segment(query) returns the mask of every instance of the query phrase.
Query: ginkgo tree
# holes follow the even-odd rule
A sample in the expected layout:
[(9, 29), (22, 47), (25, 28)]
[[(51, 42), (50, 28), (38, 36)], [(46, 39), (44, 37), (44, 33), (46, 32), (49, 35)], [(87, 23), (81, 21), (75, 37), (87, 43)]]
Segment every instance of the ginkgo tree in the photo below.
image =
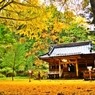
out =
[[(5, 3), (5, 6), (7, 7), (1, 7), (1, 13), (0, 17), (1, 23), (5, 24), (8, 27), (13, 31), (18, 34), (23, 35), (31, 39), (34, 37), (37, 39), (40, 37), (39, 34), (42, 35), (44, 30), (48, 30), (52, 25), (52, 24), (56, 23), (55, 24), (53, 27), (55, 27), (54, 32), (55, 30), (55, 29), (59, 29), (55, 31), (61, 31), (59, 30), (63, 28), (62, 25), (63, 23), (59, 21), (58, 20), (58, 15), (60, 18), (59, 11), (58, 13), (57, 8), (52, 5), (50, 7), (44, 6), (46, 5), (41, 5), (39, 4), (39, 0), (28, 0), (25, 2), (20, 3), (20, 2), (13, 0), (9, 0), (9, 2)], [(57, 24), (58, 23), (59, 28), (56, 28)]]
[[(1, 22), (8, 26), (13, 31), (17, 34), (19, 34), (19, 35), (28, 37), (30, 39), (36, 38), (37, 41), (40, 41), (40, 38), (44, 39), (45, 38), (47, 43), (47, 41), (50, 43), (54, 43), (58, 38), (59, 40), (58, 34), (63, 30), (64, 30), (68, 29), (68, 25), (70, 21), (74, 15), (72, 13), (68, 12), (67, 13), (63, 15), (63, 13), (59, 12), (55, 6), (53, 5), (47, 6), (43, 5), (39, 5), (39, 3), (37, 3), (37, 1), (30, 0), (27, 2), (18, 3), (17, 1), (13, 0), (13, 2), (2, 11), (2, 14), (6, 16), (6, 20), (2, 21)], [(12, 20), (9, 20), (10, 19)], [(6, 22), (8, 23), (5, 23)]]
[[(38, 21), (34, 20), (35, 19), (36, 19), (40, 16), (41, 12), (41, 6), (37, 4), (38, 0), (27, 0), (27, 2), (20, 2), (16, 0), (10, 0), (6, 3), (6, 1), (3, 2), (2, 0), (1, 4), (5, 3), (6, 4), (1, 7), (1, 10), (2, 8), (0, 18), (1, 22), (9, 27), (9, 28), (14, 30), (14, 32), (19, 33), (22, 35), (22, 34), (29, 37), (30, 38), (31, 38), (36, 35), (37, 35), (37, 30), (35, 33), (36, 28), (33, 26), (37, 26), (33, 24)], [(21, 30), (23, 30), (23, 34), (22, 32)]]
[[(67, 29), (68, 28), (68, 24), (63, 21), (64, 17), (62, 20), (63, 13), (59, 12), (55, 6), (53, 4), (49, 6), (41, 5), (39, 4), (39, 0), (28, 0), (21, 2), (20, 2), (16, 0), (9, 0), (6, 2), (7, 1), (2, 1), (1, 4), (2, 5), (1, 8), (1, 13), (0, 17), (1, 23), (5, 24), (8, 27), (17, 34), (28, 37), (30, 39), (31, 39), (35, 38), (39, 40), (40, 37), (44, 37), (45, 34), (48, 38), (49, 36), (50, 35), (54, 42), (54, 40), (55, 40), (58, 33), (59, 32), (63, 29)], [(72, 17), (70, 16), (70, 18), (65, 20), (69, 20)], [(64, 5), (67, 1), (69, 0), (66, 0), (66, 2), (64, 2)], [(66, 15), (71, 15), (72, 14), (68, 14)], [(46, 32), (46, 33), (44, 32), (45, 30)], [(66, 21), (68, 22), (70, 21)]]

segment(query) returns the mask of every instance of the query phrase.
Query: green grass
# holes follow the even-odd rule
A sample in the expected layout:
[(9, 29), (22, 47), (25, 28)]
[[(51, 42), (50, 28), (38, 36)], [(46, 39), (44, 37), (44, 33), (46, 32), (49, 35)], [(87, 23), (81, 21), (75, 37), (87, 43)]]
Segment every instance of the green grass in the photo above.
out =
[[(19, 77), (14, 77), (14, 80), (28, 80), (28, 77), (23, 77), (17, 76)], [(12, 80), (12, 77), (3, 77), (1, 78), (0, 79), (1, 80)]]

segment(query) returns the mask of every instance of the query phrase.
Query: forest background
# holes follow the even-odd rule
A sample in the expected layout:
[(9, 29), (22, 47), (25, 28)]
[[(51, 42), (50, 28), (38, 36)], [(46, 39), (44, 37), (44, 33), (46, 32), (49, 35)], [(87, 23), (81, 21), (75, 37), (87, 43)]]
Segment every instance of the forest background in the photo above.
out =
[[(95, 23), (94, 19), (93, 20), (92, 22), (87, 22), (87, 20), (84, 16), (79, 14), (74, 14), (78, 11), (82, 9), (83, 11), (89, 4), (90, 3), (91, 4), (91, 8), (89, 8), (89, 12), (93, 13), (93, 18), (94, 18), (95, 8), (94, 9), (95, 1), (93, 0), (82, 0), (81, 3), (81, 8), (79, 5), (75, 10), (71, 10), (69, 7), (71, 3), (72, 4), (75, 2), (71, 2), (75, 0), (59, 0), (53, 1), (55, 0), (50, 0), (50, 4), (46, 6), (46, 2), (41, 3), (41, 1), (37, 0), (20, 0), (22, 1), (16, 0), (1, 0), (0, 3), (0, 77), (8, 77), (12, 76), (12, 80), (14, 76), (23, 76), (23, 77), (28, 75), (28, 71), (31, 70), (33, 71), (33, 75), (32, 77), (36, 79), (38, 78), (38, 73), (40, 72), (42, 78), (46, 78), (47, 76), (48, 69), (48, 65), (47, 63), (40, 60), (39, 60), (38, 56), (47, 52), (51, 44), (61, 44), (66, 43), (83, 41), (92, 40), (93, 44), (95, 44), (95, 32), (87, 30), (87, 28), (90, 24)], [(57, 6), (56, 7), (55, 3), (59, 3), (59, 5)], [(61, 7), (58, 11), (58, 6), (60, 6), (61, 3)], [(64, 12), (62, 12), (63, 8), (64, 6)]]

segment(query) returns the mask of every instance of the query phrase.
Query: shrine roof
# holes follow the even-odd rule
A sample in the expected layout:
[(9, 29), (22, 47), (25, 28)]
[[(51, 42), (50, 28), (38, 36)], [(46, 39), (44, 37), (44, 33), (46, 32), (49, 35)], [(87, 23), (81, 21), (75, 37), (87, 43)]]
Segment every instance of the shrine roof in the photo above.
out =
[(64, 56), (76, 55), (83, 54), (90, 54), (95, 53), (92, 49), (93, 49), (93, 46), (91, 41), (86, 41), (84, 42), (77, 42), (66, 44), (52, 44), (48, 53), (44, 54), (39, 56), (39, 58), (46, 58), (51, 57)]

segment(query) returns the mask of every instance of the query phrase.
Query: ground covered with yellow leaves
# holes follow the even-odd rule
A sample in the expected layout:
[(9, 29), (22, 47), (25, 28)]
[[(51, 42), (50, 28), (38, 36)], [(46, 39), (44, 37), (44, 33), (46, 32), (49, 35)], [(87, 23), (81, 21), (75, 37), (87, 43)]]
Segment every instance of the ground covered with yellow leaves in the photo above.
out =
[(95, 95), (95, 81), (91, 81), (77, 80), (31, 80), (31, 82), (30, 82), (27, 80), (13, 80), (15, 81), (7, 80), (0, 80), (0, 95)]

